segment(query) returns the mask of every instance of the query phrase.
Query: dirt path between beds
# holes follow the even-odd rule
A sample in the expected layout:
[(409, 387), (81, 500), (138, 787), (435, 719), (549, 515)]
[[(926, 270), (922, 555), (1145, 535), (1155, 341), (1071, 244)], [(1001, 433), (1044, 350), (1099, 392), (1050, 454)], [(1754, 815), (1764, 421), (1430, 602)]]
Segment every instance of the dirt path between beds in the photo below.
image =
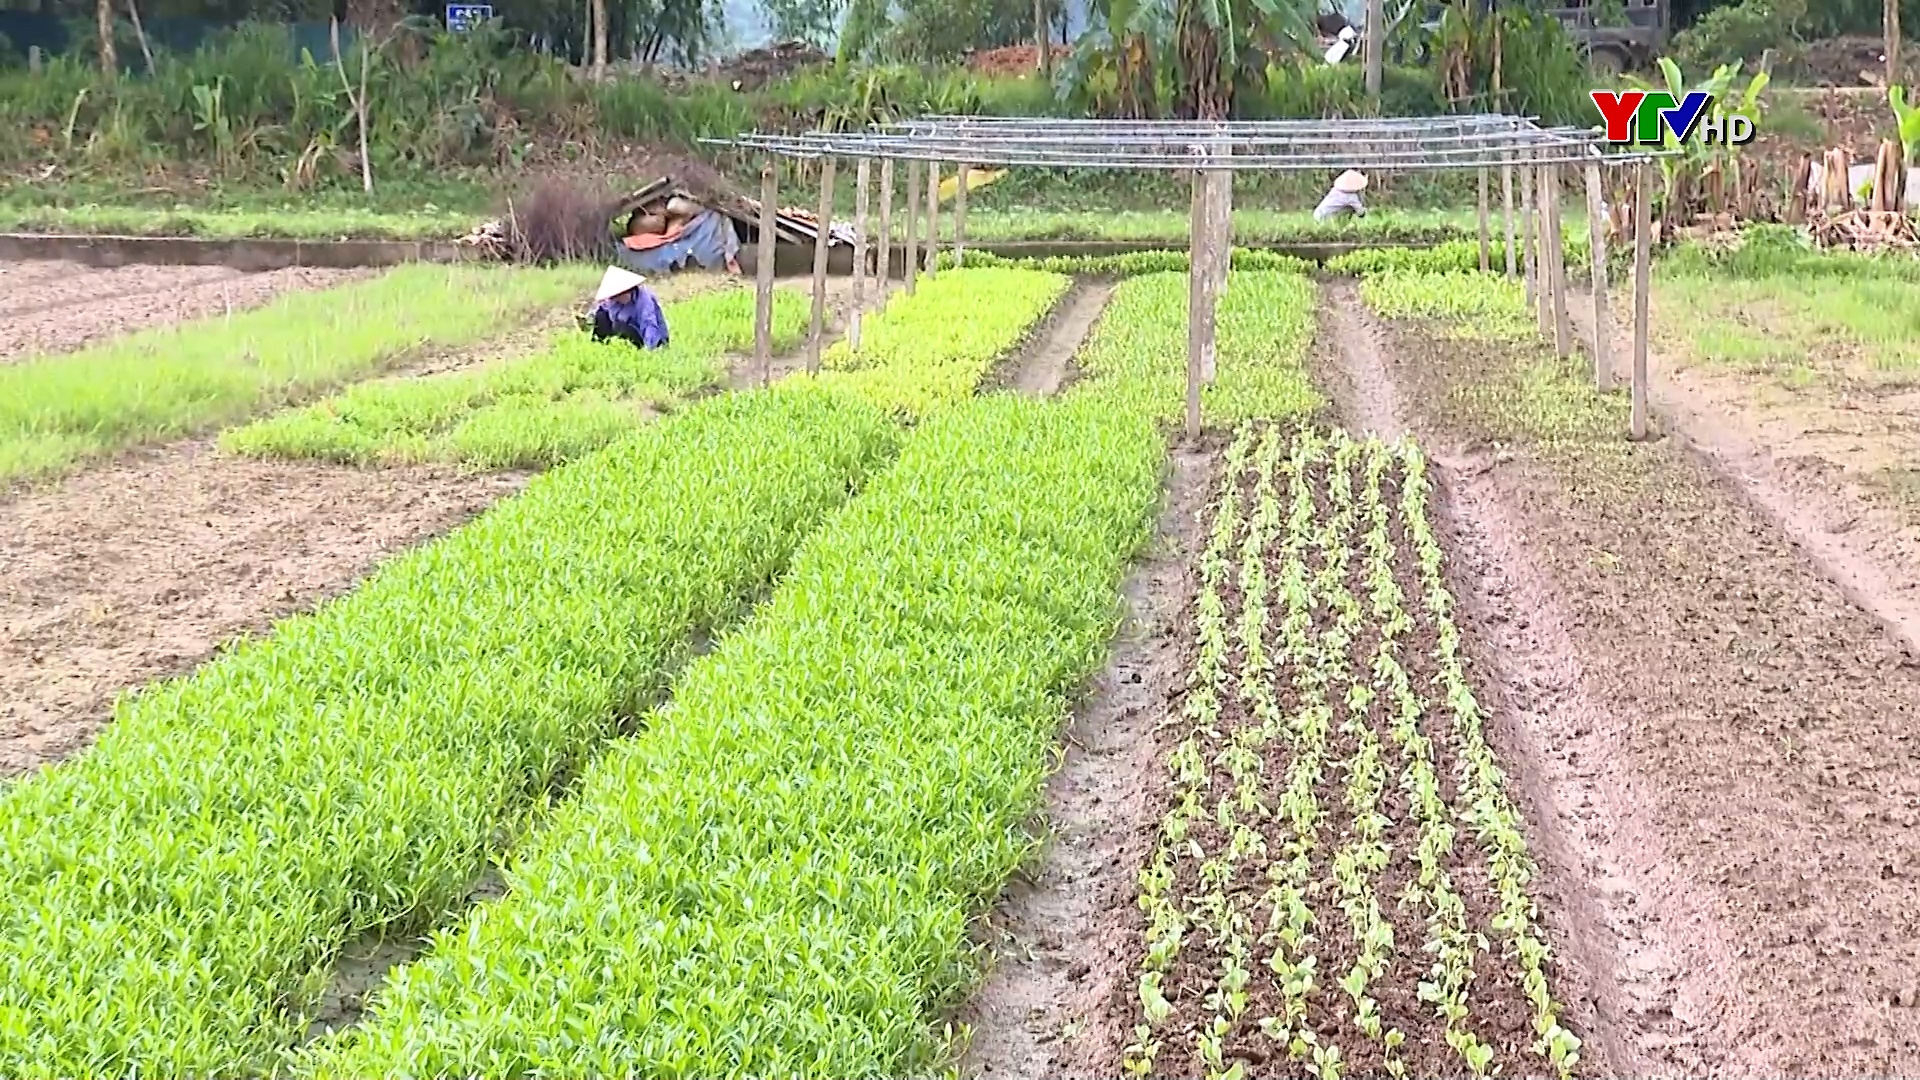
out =
[(1480, 422), (1457, 390), (1513, 378), (1518, 362), (1507, 347), (1448, 339), (1423, 327), (1373, 329), (1348, 282), (1329, 288), (1356, 386), (1394, 386), (1441, 468), (1443, 522), (1455, 541), (1454, 578), (1480, 649), (1494, 732), (1527, 808), (1563, 993), (1606, 1069), (1623, 1074), (1883, 1075), (1911, 1069), (1920, 1038), (1920, 672), (1890, 637), (1706, 460), (1672, 441), (1553, 447)]
[(220, 266), (136, 266), (102, 269), (62, 263), (0, 264), (0, 363), (69, 351), (138, 330), (258, 307), (289, 291), (323, 289), (368, 276), (373, 272), (296, 268), (248, 274)]
[(975, 1031), (960, 1068), (965, 1076), (1032, 1079), (1088, 1075), (1087, 1063), (1119, 1060), (1121, 1046), (1095, 1043), (1128, 1028), (1087, 1022), (1133, 976), (1126, 963), (1138, 869), (1148, 855), (1158, 809), (1154, 804), (1162, 748), (1155, 734), (1182, 673), (1188, 642), (1184, 629), (1193, 587), (1190, 565), (1200, 552), (1200, 513), (1212, 483), (1214, 455), (1203, 449), (1175, 448), (1155, 545), (1124, 586), (1127, 614), (1109, 663), (1075, 710), (1063, 736), (1064, 760), (1045, 786), (1047, 842), (1037, 865), (1005, 890), (987, 926), (995, 964), (960, 1016)]
[(1014, 391), (1032, 396), (1050, 396), (1060, 392), (1073, 376), (1075, 358), (1105, 309), (1118, 283), (1108, 279), (1082, 279), (1075, 282), (1038, 329), (1006, 377), (1006, 386)]

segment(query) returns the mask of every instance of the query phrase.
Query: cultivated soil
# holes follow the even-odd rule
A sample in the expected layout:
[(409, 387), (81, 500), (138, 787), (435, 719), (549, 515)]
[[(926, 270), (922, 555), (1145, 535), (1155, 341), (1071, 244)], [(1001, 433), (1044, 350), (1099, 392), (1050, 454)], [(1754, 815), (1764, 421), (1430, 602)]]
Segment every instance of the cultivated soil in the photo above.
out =
[(187, 671), (236, 637), (265, 630), (273, 621), (341, 592), (387, 556), (453, 527), (524, 484), (525, 475), (468, 475), (436, 469), (360, 470), (301, 462), (252, 462), (221, 457), (205, 442), (141, 451), (54, 485), (0, 500), (0, 775), (12, 775), (58, 759), (86, 745), (109, 718), (115, 696), (142, 683)]
[[(1554, 940), (1586, 1014), (1571, 1017), (1605, 1066), (1622, 1074), (1883, 1075), (1911, 1071), (1920, 1039), (1920, 670), (1875, 617), (1857, 607), (1739, 482), (1677, 439), (1633, 445), (1610, 433), (1587, 440), (1528, 430), (1524, 409), (1542, 383), (1522, 381), (1512, 347), (1450, 338), (1426, 326), (1393, 326), (1345, 347), (1354, 386), (1391, 386), (1438, 459), (1457, 562), (1453, 569), (1499, 710), (1495, 733), (1527, 805)], [(1371, 325), (1348, 284), (1333, 286), (1334, 324)], [(1555, 391), (1569, 401), (1593, 400), (1574, 365)], [(1620, 419), (1612, 403), (1592, 406), (1589, 415)]]
[[(1807, 357), (1808, 364), (1819, 364), (1812, 377), (1797, 383), (1727, 365), (1677, 363), (1674, 353), (1655, 349), (1649, 356), (1649, 401), (1663, 429), (1687, 441), (1760, 506), (1856, 604), (1884, 621), (1916, 654), (1920, 654), (1920, 469), (1920, 393), (1909, 380), (1877, 378), (1833, 357)], [(1570, 319), (1581, 342), (1591, 342), (1593, 320), (1590, 293), (1570, 296)], [(1610, 357), (1630, 357), (1630, 338), (1611, 313)], [(1669, 338), (1657, 302), (1653, 310), (1656, 346)]]
[(257, 307), (288, 291), (327, 288), (365, 275), (369, 272), (295, 268), (252, 274), (217, 266), (132, 266), (104, 269), (63, 262), (0, 263), (0, 362), (77, 349), (127, 332)]

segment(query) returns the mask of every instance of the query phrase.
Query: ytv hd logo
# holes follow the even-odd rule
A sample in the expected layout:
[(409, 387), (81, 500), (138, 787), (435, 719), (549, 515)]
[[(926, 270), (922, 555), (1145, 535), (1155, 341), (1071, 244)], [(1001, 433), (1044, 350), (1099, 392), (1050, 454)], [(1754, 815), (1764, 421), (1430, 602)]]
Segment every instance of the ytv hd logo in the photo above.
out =
[(1679, 102), (1667, 91), (1614, 91), (1592, 90), (1589, 94), (1605, 123), (1605, 139), (1610, 143), (1624, 145), (1664, 145), (1663, 124), (1679, 143), (1694, 139), (1707, 144), (1744, 145), (1755, 137), (1755, 125), (1750, 117), (1737, 113), (1719, 113), (1714, 109), (1715, 95), (1704, 91), (1691, 91)]

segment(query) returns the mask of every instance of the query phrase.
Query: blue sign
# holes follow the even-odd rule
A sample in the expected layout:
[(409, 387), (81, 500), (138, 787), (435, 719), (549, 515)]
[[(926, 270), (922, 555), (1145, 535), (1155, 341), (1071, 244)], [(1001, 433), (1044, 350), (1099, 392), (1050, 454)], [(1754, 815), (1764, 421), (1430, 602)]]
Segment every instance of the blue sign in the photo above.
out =
[(493, 9), (490, 4), (448, 4), (445, 10), (448, 29), (453, 32), (465, 32), (473, 29), (493, 17)]

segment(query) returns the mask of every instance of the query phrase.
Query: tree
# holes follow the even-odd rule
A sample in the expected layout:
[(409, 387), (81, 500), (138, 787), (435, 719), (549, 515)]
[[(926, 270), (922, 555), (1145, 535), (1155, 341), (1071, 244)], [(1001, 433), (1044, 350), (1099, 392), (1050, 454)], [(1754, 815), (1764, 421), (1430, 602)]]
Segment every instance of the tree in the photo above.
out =
[(115, 20), (111, 0), (96, 0), (96, 18), (99, 41), (99, 50), (103, 76), (110, 81), (116, 78), (118, 73), (118, 65), (114, 42), (114, 32)]
[(1885, 76), (1887, 85), (1891, 87), (1900, 83), (1899, 55), (1901, 40), (1899, 13), (1899, 0), (1883, 0), (1883, 26), (1885, 61)]

